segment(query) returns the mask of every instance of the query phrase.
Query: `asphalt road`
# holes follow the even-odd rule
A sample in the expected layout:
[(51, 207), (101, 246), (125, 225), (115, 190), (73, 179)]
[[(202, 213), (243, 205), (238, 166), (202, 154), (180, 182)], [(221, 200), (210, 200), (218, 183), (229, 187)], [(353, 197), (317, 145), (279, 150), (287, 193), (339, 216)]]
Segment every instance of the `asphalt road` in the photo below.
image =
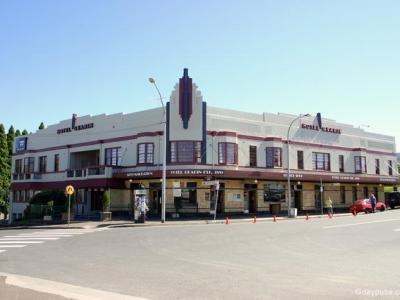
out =
[[(400, 299), (400, 210), (390, 210), (383, 213), (364, 215), (304, 220), (305, 219), (250, 223), (187, 225), (148, 227), (129, 227), (100, 230), (0, 230), (0, 250), (8, 250), (0, 253), (0, 273), (15, 274), (44, 279), (73, 286), (111, 292), (116, 297), (121, 294), (150, 299), (360, 299), (369, 298)], [(4, 247), (6, 241), (17, 239), (22, 234), (36, 236), (41, 243), (32, 243), (22, 248)], [(52, 237), (49, 231), (59, 239), (39, 240), (45, 237)], [(67, 236), (58, 235), (60, 231)]]

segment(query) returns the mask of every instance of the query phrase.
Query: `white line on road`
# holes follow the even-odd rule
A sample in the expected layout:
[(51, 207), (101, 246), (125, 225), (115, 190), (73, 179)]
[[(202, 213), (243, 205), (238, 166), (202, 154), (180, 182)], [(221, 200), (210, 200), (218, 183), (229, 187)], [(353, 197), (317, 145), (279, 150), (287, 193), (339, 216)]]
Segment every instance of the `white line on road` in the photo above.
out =
[(343, 224), (328, 226), (323, 227), (323, 229), (329, 229), (338, 228), (347, 227), (363, 225), (378, 223), (391, 222), (396, 221), (400, 221), (400, 219), (389, 219), (385, 220), (379, 220), (367, 222), (356, 223), (348, 224)]
[(2, 244), (39, 244), (45, 242), (43, 241), (28, 241), (14, 240), (12, 241), (0, 241), (0, 246), (1, 248)]
[(72, 235), (51, 235), (37, 234), (35, 235), (25, 235), (9, 236), (4, 236), (7, 237), (22, 237), (20, 238), (27, 237), (72, 237)]
[(400, 232), (400, 228), (396, 229), (393, 229), (395, 230), (393, 231)]
[(0, 250), (0, 253), (7, 251), (8, 250)]
[(20, 248), (25, 247), (28, 245), (0, 245), (0, 248)]
[(60, 282), (51, 281), (37, 278), (5, 273), (0, 273), (0, 276), (6, 277), (5, 284), (10, 285), (45, 293), (62, 296), (69, 299), (82, 300), (107, 300), (111, 299), (116, 300), (142, 300), (146, 299), (133, 296), (100, 290), (78, 286), (73, 285)]
[(13, 240), (57, 240), (61, 238), (57, 237), (28, 237), (14, 236), (11, 236), (7, 237), (2, 238), (1, 236), (0, 241)]

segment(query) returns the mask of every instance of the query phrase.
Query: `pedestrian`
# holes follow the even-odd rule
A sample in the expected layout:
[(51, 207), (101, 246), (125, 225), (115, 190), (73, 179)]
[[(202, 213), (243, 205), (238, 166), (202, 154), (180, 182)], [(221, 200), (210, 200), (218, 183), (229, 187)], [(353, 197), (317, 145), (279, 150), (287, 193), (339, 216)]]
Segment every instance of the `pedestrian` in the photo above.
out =
[(333, 203), (330, 197), (328, 197), (325, 201), (325, 205), (324, 205), (328, 212), (328, 214), (333, 215)]
[(375, 214), (376, 204), (376, 198), (374, 194), (372, 193), (371, 192), (369, 200), (371, 204), (373, 214), (374, 212)]

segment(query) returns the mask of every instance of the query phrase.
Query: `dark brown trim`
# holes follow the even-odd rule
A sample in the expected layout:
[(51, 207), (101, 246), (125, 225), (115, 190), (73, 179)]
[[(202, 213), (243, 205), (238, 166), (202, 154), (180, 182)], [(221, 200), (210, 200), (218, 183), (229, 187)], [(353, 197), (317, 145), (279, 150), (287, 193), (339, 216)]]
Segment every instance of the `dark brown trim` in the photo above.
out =
[(23, 152), (18, 153), (14, 153), (13, 156), (17, 156), (22, 155), (26, 153), (34, 153), (51, 151), (70, 148), (75, 148), (79, 147), (88, 146), (106, 143), (112, 143), (122, 141), (133, 140), (142, 137), (151, 137), (160, 135), (164, 135), (162, 131), (157, 131), (153, 132), (144, 132), (133, 135), (120, 137), (107, 139), (92, 141), (67, 145), (45, 148), (33, 150), (27, 150)]
[[(364, 151), (368, 153), (375, 154), (379, 154), (392, 156), (396, 156), (396, 153), (390, 152), (372, 150), (368, 150), (364, 148), (354, 148), (339, 146), (335, 146), (329, 145), (304, 142), (290, 140), (290, 144), (293, 144), (314, 147), (318, 147), (322, 148), (339, 150), (352, 151)], [(251, 140), (258, 141), (270, 141), (281, 142), (287, 145), (287, 140), (283, 140), (282, 138), (276, 137), (263, 137), (247, 135), (237, 134), (236, 132), (222, 131), (207, 131), (207, 134), (213, 136), (221, 136), (234, 137)]]
[(10, 190), (41, 190), (60, 189), (64, 189), (68, 185), (73, 185), (75, 189), (82, 188), (122, 188), (125, 186), (123, 181), (112, 178), (105, 178), (103, 179), (97, 179), (75, 180), (60, 181), (46, 182), (15, 182), (11, 183)]

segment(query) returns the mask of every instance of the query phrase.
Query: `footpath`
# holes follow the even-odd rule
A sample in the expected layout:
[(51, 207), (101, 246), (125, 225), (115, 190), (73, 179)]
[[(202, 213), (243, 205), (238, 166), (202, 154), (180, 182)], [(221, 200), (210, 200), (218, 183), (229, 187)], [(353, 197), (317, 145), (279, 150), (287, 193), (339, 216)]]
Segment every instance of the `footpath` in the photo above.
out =
[(326, 214), (322, 215), (314, 215), (298, 216), (295, 218), (284, 217), (280, 216), (274, 217), (274, 216), (238, 217), (238, 216), (230, 218), (228, 217), (224, 219), (218, 218), (217, 220), (209, 219), (194, 220), (186, 219), (168, 219), (163, 223), (159, 220), (152, 219), (148, 220), (144, 223), (136, 223), (131, 220), (99, 221), (73, 221), (69, 224), (64, 223), (60, 224), (21, 225), (0, 225), (0, 230), (31, 229), (88, 229), (103, 228), (107, 227), (111, 228), (126, 227), (140, 227), (163, 226), (206, 225), (204, 224), (225, 224), (246, 223), (269, 222), (281, 222), (301, 220), (306, 220), (352, 216), (352, 213), (337, 213), (330, 216)]

